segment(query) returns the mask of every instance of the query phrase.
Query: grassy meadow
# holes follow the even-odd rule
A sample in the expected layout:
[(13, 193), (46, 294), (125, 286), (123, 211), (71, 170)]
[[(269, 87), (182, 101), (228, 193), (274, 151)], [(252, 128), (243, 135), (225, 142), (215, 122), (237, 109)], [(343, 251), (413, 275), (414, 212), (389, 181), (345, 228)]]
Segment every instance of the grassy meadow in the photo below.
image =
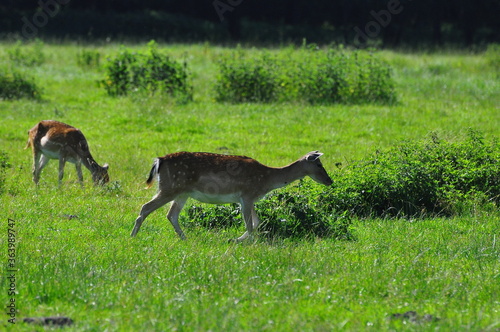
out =
[[(261, 238), (239, 244), (227, 242), (244, 232), (244, 225), (216, 230), (193, 226), (187, 215), (188, 206), (202, 204), (190, 200), (179, 218), (188, 240), (180, 241), (166, 218), (166, 207), (148, 216), (136, 238), (129, 236), (141, 206), (153, 196), (156, 190), (143, 188), (154, 158), (178, 151), (200, 151), (248, 155), (269, 166), (283, 166), (316, 149), (324, 153), (322, 161), (329, 173), (342, 172), (343, 166), (406, 140), (422, 140), (434, 132), (452, 141), (461, 138), (470, 127), (481, 132), (488, 141), (500, 134), (500, 76), (484, 55), (454, 52), (416, 53), (381, 51), (379, 56), (392, 66), (398, 102), (392, 105), (357, 104), (313, 105), (292, 102), (228, 104), (215, 102), (214, 87), (219, 59), (233, 50), (210, 45), (159, 45), (160, 50), (187, 62), (194, 94), (192, 102), (180, 103), (167, 96), (136, 94), (111, 98), (96, 82), (104, 79), (106, 58), (119, 53), (120, 45), (43, 44), (44, 63), (19, 69), (33, 77), (42, 91), (41, 99), (0, 100), (0, 150), (7, 153), (11, 167), (7, 169), (4, 194), (0, 194), (2, 226), (2, 273), (0, 299), (4, 310), (13, 298), (17, 306), (15, 327), (4, 313), (0, 326), (18, 331), (47, 330), (21, 322), (24, 317), (67, 316), (74, 320), (71, 331), (362, 331), (500, 331), (500, 214), (497, 209), (476, 208), (448, 218), (352, 218), (351, 239), (317, 238), (300, 239), (278, 238), (272, 240)], [(84, 168), (85, 188), (79, 186), (74, 166), (67, 164), (62, 187), (57, 186), (57, 161), (51, 161), (43, 171), (38, 189), (31, 180), (32, 153), (25, 148), (28, 129), (44, 118), (66, 122), (82, 130), (98, 164), (109, 163), (110, 184), (103, 188), (93, 188), (90, 173)], [(15, 229), (15, 295), (9, 295), (8, 231)], [(83, 50), (100, 52), (100, 66), (78, 66), (78, 56)], [(0, 58), (8, 62), (8, 52), (15, 44), (0, 43)], [(279, 47), (268, 52), (301, 52)], [(132, 50), (142, 50), (146, 45), (126, 45)], [(397, 315), (415, 310), (417, 317)], [(263, 51), (248, 47), (249, 56)]]

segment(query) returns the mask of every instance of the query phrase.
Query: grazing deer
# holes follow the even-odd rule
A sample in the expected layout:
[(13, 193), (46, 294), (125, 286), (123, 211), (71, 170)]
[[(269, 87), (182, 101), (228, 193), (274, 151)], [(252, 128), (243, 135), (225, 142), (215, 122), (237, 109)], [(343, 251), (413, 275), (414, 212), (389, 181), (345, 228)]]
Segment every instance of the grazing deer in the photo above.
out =
[(309, 176), (317, 182), (326, 185), (331, 185), (332, 181), (318, 158), (323, 154), (316, 151), (307, 154), (290, 165), (278, 168), (266, 166), (251, 158), (243, 156), (235, 156), (207, 153), (200, 153), (180, 152), (167, 155), (156, 159), (147, 180), (148, 188), (152, 185), (154, 178), (158, 176), (159, 190), (152, 200), (143, 205), (130, 236), (137, 234), (143, 222), (148, 215), (168, 202), (173, 201), (167, 216), (179, 236), (185, 240), (185, 236), (178, 223), (178, 215), (189, 197), (202, 202), (215, 204), (232, 203), (240, 203), (246, 227), (246, 232), (235, 241), (241, 241), (250, 236), (260, 223), (253, 204), (270, 191), (285, 186), (298, 179)]
[(28, 132), (29, 137), (26, 148), (31, 147), (33, 151), (33, 181), (38, 184), (41, 171), (51, 159), (59, 159), (59, 183), (60, 185), (63, 177), (65, 163), (68, 161), (75, 164), (80, 183), (83, 185), (83, 177), (81, 167), (81, 163), (91, 172), (93, 180), (96, 185), (109, 182), (108, 169), (108, 165), (99, 166), (90, 153), (87, 141), (80, 130), (69, 125), (61, 122), (50, 120), (46, 120), (38, 123)]

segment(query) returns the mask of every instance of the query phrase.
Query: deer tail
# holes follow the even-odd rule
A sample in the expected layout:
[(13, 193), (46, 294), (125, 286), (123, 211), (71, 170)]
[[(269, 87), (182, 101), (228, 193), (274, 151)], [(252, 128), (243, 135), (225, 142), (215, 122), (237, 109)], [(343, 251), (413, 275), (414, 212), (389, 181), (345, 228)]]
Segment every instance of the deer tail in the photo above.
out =
[(23, 148), (25, 149), (29, 149), (27, 148), (31, 147), (32, 143), (31, 144), (31, 139), (29, 138), (25, 147)]
[(32, 128), (28, 131), (28, 140), (26, 145), (24, 149), (27, 149), (34, 146), (34, 142), (35, 138), (39, 132), (41, 125), (41, 123), (38, 123)]
[(159, 171), (161, 163), (161, 159), (160, 158), (156, 158), (154, 162), (150, 172), (149, 177), (146, 182), (147, 184), (146, 190), (152, 186), (155, 179), (159, 174)]

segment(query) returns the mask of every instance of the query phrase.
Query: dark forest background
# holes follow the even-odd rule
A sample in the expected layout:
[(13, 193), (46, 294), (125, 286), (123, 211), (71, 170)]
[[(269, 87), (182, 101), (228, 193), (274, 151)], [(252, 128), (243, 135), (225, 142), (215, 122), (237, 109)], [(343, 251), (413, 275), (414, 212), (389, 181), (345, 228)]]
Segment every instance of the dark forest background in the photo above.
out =
[(500, 0), (339, 0), (333, 1), (317, 0), (107, 0), (0, 0), (0, 39), (15, 39), (50, 38), (66, 40), (91, 41), (101, 40), (116, 41), (138, 41), (154, 39), (158, 41), (175, 42), (247, 43), (260, 45), (273, 44), (300, 44), (304, 42), (322, 44), (340, 43), (360, 47), (370, 45), (386, 47), (459, 46), (483, 45), (500, 41)]

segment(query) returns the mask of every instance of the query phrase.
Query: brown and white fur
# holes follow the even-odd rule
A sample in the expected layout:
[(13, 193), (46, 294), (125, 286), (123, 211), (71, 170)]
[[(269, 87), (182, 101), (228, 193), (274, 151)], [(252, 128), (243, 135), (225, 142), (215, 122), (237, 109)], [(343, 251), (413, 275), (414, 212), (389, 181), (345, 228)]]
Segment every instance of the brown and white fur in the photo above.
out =
[(69, 125), (61, 122), (50, 120), (44, 120), (35, 125), (28, 133), (29, 138), (26, 148), (31, 146), (33, 153), (33, 181), (38, 185), (41, 171), (51, 159), (59, 159), (59, 184), (61, 184), (64, 172), (64, 167), (66, 162), (70, 162), (75, 164), (79, 181), (83, 185), (83, 179), (81, 163), (91, 172), (94, 184), (104, 184), (109, 182), (108, 165), (99, 166), (90, 153), (87, 141), (83, 134), (80, 130)]
[(321, 152), (315, 151), (307, 154), (298, 160), (286, 166), (277, 168), (266, 166), (249, 157), (204, 153), (179, 152), (167, 155), (156, 159), (151, 170), (147, 183), (149, 188), (157, 176), (159, 183), (159, 190), (152, 200), (143, 205), (130, 236), (137, 234), (143, 222), (148, 215), (168, 202), (173, 201), (167, 216), (179, 236), (185, 240), (185, 236), (178, 223), (178, 215), (189, 197), (202, 202), (215, 204), (232, 203), (240, 203), (246, 227), (246, 232), (236, 240), (241, 241), (250, 236), (260, 223), (253, 204), (270, 191), (285, 186), (298, 179), (308, 176), (320, 184), (331, 185), (332, 181), (320, 161)]

